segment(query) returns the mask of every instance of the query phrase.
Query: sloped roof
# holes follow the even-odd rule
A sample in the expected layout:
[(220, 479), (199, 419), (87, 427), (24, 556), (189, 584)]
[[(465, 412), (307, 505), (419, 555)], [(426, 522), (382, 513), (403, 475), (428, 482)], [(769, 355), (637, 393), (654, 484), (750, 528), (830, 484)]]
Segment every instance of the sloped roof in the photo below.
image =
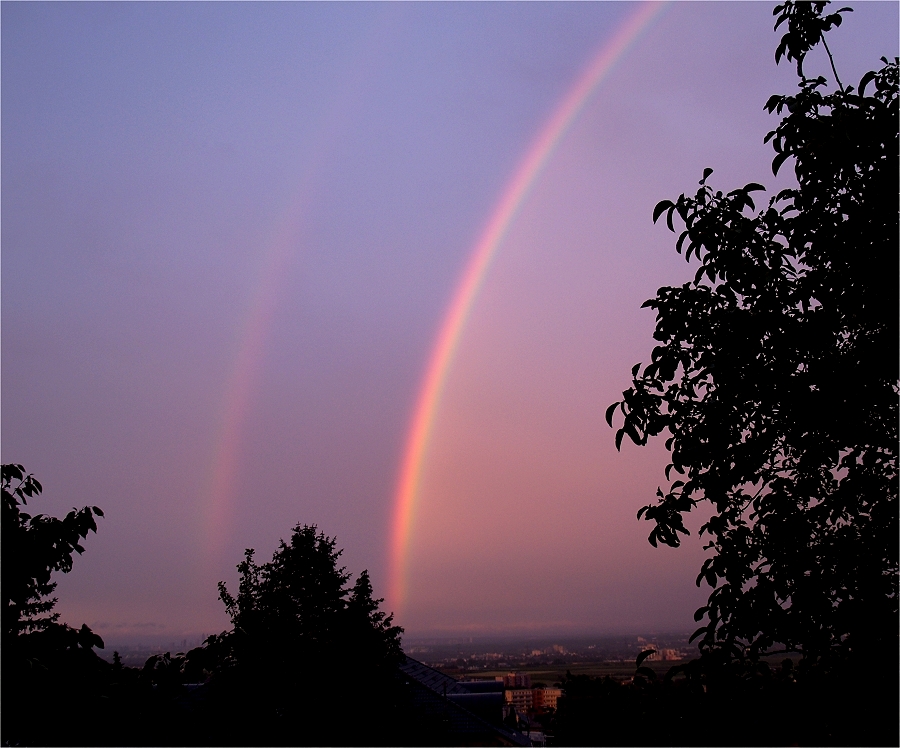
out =
[(445, 695), (470, 693), (470, 691), (453, 678), (442, 673), (422, 663), (407, 656), (406, 662), (399, 667), (406, 675), (439, 694)]
[(474, 694), (454, 679), (410, 657), (400, 668), (413, 687), (413, 702), (423, 715), (432, 718), (438, 718), (438, 722), (457, 745), (530, 746), (531, 741), (520, 733), (489, 723), (449, 697), (467, 696), (484, 699), (494, 697), (496, 694)]

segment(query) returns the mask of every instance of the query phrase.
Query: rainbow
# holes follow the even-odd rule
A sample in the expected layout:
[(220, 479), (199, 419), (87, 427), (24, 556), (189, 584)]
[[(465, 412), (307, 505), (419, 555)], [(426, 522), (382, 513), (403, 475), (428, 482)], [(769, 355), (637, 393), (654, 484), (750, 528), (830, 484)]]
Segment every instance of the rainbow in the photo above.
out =
[(284, 282), (290, 264), (302, 247), (302, 227), (315, 197), (318, 176), (326, 170), (328, 157), (338, 144), (368, 82), (382, 68), (388, 28), (392, 22), (391, 13), (383, 13), (379, 21), (372, 25), (355, 55), (350, 58), (346, 67), (350, 72), (342, 86), (333, 92), (333, 96), (310, 140), (309, 152), (314, 154), (267, 242), (261, 249), (258, 275), (250, 289), (246, 310), (236, 331), (235, 356), (224, 385), (221, 413), (213, 440), (209, 470), (199, 495), (200, 521), (200, 544), (206, 573), (216, 572), (232, 533), (239, 481), (237, 473), (241, 458), (242, 435), (257, 387), (267, 343), (278, 301), (285, 292)]
[(299, 238), (303, 209), (308, 197), (303, 190), (299, 190), (290, 202), (284, 218), (274, 232), (268, 244), (259, 274), (252, 288), (246, 313), (237, 334), (238, 343), (234, 364), (224, 387), (223, 415), (213, 443), (213, 454), (208, 481), (200, 498), (203, 518), (201, 540), (205, 562), (212, 570), (221, 557), (232, 526), (237, 486), (237, 471), (241, 449), (241, 433), (250, 409), (263, 361), (263, 356), (272, 320), (279, 298), (284, 291), (281, 279), (285, 276)]
[(593, 58), (536, 137), (503, 193), (480, 236), (470, 252), (468, 261), (446, 311), (428, 361), (408, 431), (395, 492), (389, 551), (389, 580), (388, 603), (399, 616), (406, 601), (407, 557), (424, 464), (443, 388), (469, 314), (495, 254), (534, 183), (569, 127), (615, 64), (662, 10), (664, 2), (647, 2), (640, 5)]

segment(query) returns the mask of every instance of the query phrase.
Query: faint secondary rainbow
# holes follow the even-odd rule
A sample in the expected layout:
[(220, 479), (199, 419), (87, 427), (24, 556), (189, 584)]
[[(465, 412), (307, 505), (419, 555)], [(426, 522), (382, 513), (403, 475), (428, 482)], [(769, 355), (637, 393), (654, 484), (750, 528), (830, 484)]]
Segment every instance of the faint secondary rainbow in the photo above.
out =
[(299, 240), (300, 226), (308, 196), (300, 190), (290, 202), (283, 219), (274, 232), (264, 252), (259, 274), (251, 291), (246, 313), (237, 332), (236, 356), (224, 389), (221, 421), (213, 442), (213, 456), (208, 480), (201, 496), (202, 530), (201, 538), (205, 563), (213, 569), (222, 554), (232, 529), (238, 481), (237, 472), (240, 463), (241, 437), (257, 386), (273, 316), (284, 287), (283, 281)]
[(471, 251), (466, 266), (445, 313), (420, 388), (407, 436), (395, 492), (391, 531), (388, 604), (399, 615), (406, 600), (408, 550), (424, 464), (443, 387), (468, 316), (494, 256), (530, 189), (569, 127), (615, 64), (656, 17), (664, 6), (664, 2), (648, 2), (640, 5), (601, 49), (562, 100), (535, 139), (504, 191), (479, 238)]
[(261, 247), (257, 278), (251, 287), (245, 312), (236, 331), (235, 355), (224, 384), (221, 411), (213, 438), (209, 471), (199, 496), (199, 531), (203, 572), (216, 573), (234, 529), (240, 479), (238, 474), (243, 458), (242, 437), (251, 411), (278, 302), (287, 291), (285, 283), (291, 263), (302, 250), (304, 223), (317, 194), (318, 180), (327, 170), (328, 160), (340, 143), (348, 125), (353, 122), (353, 112), (363, 102), (369, 81), (382, 70), (389, 39), (388, 31), (395, 22), (391, 4), (383, 4), (384, 8), (353, 55), (345, 61), (347, 76), (336, 90), (317, 128), (309, 139), (311, 157), (299, 179), (292, 198), (288, 200), (266, 244)]

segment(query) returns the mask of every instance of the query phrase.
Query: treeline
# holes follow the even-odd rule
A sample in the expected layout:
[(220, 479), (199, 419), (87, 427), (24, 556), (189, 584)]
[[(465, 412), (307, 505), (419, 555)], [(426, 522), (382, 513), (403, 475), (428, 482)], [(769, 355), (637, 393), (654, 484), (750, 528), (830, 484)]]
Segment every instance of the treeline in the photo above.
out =
[[(25, 502), (41, 493), (41, 485), (18, 464), (3, 466), (4, 613), (2, 742), (6, 745), (434, 745), (454, 744), (439, 721), (425, 719), (413, 705), (408, 682), (397, 668), (404, 661), (399, 629), (380, 608), (365, 570), (354, 581), (340, 564), (335, 541), (311, 526), (297, 525), (267, 563), (258, 564), (251, 549), (239, 565), (240, 580), (235, 595), (220, 583), (220, 593), (233, 627), (186, 652), (152, 655), (141, 668), (124, 667), (117, 656), (111, 665), (95, 652), (104, 642), (86, 626), (76, 629), (59, 622), (53, 610), (51, 571), (68, 571), (101, 510), (89, 507), (60, 519), (22, 512)], [(897, 741), (897, 661), (889, 651), (865, 660), (850, 655), (822, 660), (784, 658), (777, 666), (737, 651), (707, 650), (699, 659), (673, 667), (663, 676), (642, 664), (649, 650), (638, 656), (634, 678), (628, 683), (567, 673), (557, 711), (541, 716), (540, 723), (554, 745), (895, 745)]]
[(111, 665), (94, 651), (105, 643), (84, 624), (79, 630), (59, 622), (51, 573), (71, 570), (73, 554), (83, 552), (82, 540), (97, 529), (94, 517), (103, 516), (97, 507), (86, 507), (61, 519), (25, 513), (26, 503), (40, 494), (42, 485), (20, 465), (2, 466), (3, 595), (4, 605), (2, 742), (6, 745), (395, 745), (428, 743), (428, 730), (410, 709), (407, 687), (396, 666), (403, 661), (399, 628), (379, 608), (366, 570), (350, 585), (351, 575), (337, 564), (342, 551), (314, 526), (296, 525), (288, 542), (282, 541), (269, 562), (257, 565), (252, 549), (238, 566), (240, 581), (235, 595), (220, 583), (220, 593), (233, 627), (186, 652), (151, 656), (142, 668), (124, 667), (117, 656)]

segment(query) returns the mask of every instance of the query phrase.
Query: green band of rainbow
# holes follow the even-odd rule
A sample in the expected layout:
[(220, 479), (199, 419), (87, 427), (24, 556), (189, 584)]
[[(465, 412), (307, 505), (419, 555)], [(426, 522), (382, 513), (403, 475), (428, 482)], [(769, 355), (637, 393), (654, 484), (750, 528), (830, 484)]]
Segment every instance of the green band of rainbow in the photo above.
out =
[(443, 387), (468, 316), (494, 256), (530, 189), (565, 133), (596, 89), (620, 58), (659, 13), (664, 2), (649, 2), (641, 4), (601, 49), (564, 98), (530, 147), (504, 192), (479, 239), (471, 251), (467, 264), (442, 321), (420, 389), (407, 437), (395, 493), (389, 559), (389, 605), (399, 616), (406, 601), (407, 585), (407, 557), (424, 464)]

